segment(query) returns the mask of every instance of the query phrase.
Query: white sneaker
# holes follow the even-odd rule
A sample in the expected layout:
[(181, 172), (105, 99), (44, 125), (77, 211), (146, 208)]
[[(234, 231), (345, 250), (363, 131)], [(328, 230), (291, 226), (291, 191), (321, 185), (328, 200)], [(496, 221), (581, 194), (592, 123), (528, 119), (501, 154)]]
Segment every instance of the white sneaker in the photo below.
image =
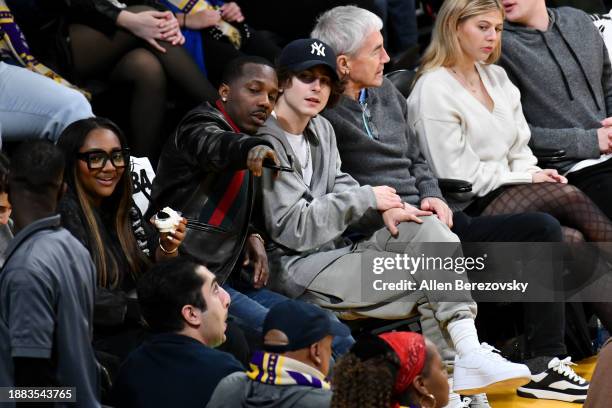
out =
[(481, 347), (462, 357), (456, 356), (454, 364), (454, 386), (453, 391), (464, 395), (470, 395), (482, 393), (500, 388), (515, 388), (527, 384), (531, 379), (531, 374), (527, 366), (520, 364), (510, 362), (502, 357), (496, 349), (486, 343), (482, 343)]
[(527, 398), (547, 399), (578, 403), (584, 403), (587, 396), (589, 386), (589, 382), (574, 372), (571, 366), (576, 364), (571, 362), (570, 356), (560, 361), (556, 356), (548, 363), (548, 369), (538, 374), (532, 376), (532, 381), (526, 385), (519, 387), (517, 391), (517, 395)]
[(487, 395), (483, 393), (479, 393), (481, 394), (476, 394), (471, 396), (471, 401), (469, 405), (470, 408), (491, 408), (491, 407), (488, 401)]
[(443, 407), (444, 408), (470, 408), (470, 402), (472, 401), (470, 397), (466, 397), (462, 399), (460, 395), (456, 393), (452, 392), (449, 395), (449, 399), (448, 404)]

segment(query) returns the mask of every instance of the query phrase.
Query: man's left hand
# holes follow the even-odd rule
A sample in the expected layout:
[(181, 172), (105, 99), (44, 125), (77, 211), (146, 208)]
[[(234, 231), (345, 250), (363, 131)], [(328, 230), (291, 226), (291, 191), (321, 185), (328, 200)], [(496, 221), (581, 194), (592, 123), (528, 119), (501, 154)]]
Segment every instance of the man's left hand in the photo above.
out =
[(427, 197), (422, 200), (420, 206), (422, 210), (429, 211), (433, 212), (438, 218), (450, 228), (452, 228), (453, 224), (453, 215), (452, 211), (444, 201), (438, 198), (434, 197)]
[(264, 287), (267, 283), (269, 275), (268, 263), (266, 251), (263, 243), (259, 236), (252, 234), (247, 238), (243, 266), (252, 266), (254, 272), (253, 277), (253, 286), (258, 289)]

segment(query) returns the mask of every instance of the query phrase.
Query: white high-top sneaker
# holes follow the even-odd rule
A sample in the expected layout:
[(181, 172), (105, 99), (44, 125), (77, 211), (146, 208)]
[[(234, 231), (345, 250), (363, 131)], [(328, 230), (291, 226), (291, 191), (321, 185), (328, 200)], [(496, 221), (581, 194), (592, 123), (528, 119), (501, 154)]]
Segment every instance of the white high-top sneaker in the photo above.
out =
[(486, 343), (482, 343), (480, 348), (473, 351), (466, 355), (459, 357), (459, 355), (455, 356), (454, 369), (454, 386), (453, 391), (463, 395), (472, 395), (494, 390), (502, 387), (507, 388), (517, 388), (530, 382), (531, 378), (531, 374), (528, 368), (523, 364), (512, 363), (501, 356), (498, 350)]

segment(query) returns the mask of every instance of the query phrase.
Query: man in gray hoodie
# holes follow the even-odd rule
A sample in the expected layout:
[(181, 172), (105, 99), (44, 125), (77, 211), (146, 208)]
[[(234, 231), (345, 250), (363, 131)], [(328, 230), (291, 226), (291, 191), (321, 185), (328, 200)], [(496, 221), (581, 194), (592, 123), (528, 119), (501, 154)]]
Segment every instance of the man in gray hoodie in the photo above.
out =
[[(474, 322), (476, 307), (468, 291), (438, 290), (422, 283), (434, 279), (438, 282), (466, 278), (455, 273), (452, 268), (416, 266), (412, 270), (401, 259), (438, 259), (460, 256), (459, 240), (445, 223), (428, 211), (403, 202), (393, 188), (382, 185), (361, 185), (342, 170), (333, 127), (320, 113), (329, 103), (333, 104), (341, 95), (342, 83), (336, 69), (336, 55), (329, 45), (317, 39), (294, 40), (284, 48), (279, 58), (277, 70), (280, 84), (284, 90), (275, 107), (274, 116), (269, 118), (258, 134), (272, 145), (282, 165), (292, 168), (275, 179), (269, 174), (263, 173), (261, 192), (261, 213), (267, 235), (272, 287), (336, 312), (344, 317), (374, 317), (390, 319), (403, 318), (418, 310), (424, 327), (438, 327), (431, 339), (454, 366), (454, 388), (468, 394), (481, 393), (495, 384), (519, 384), (530, 371), (524, 366), (505, 361), (486, 344), (480, 344)], [(383, 36), (376, 30), (380, 43)], [(434, 178), (429, 183), (437, 188)], [(391, 287), (384, 283), (400, 283)]]
[(564, 149), (566, 153), (566, 159), (553, 165), (568, 177), (569, 182), (579, 187), (592, 199), (608, 217), (612, 219), (612, 159), (612, 89), (612, 68), (604, 42), (587, 14), (574, 8), (546, 9), (545, 0), (503, 0), (506, 15), (500, 64), (506, 69), (511, 80), (520, 90), (523, 110), (532, 132), (531, 146), (538, 148)]

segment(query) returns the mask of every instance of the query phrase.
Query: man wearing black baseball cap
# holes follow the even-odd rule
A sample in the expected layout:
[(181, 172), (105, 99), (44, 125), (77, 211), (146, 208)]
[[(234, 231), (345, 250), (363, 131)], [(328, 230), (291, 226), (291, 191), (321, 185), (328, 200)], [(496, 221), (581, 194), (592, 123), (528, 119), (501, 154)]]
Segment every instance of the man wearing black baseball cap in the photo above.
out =
[(251, 369), (246, 373), (235, 373), (222, 380), (217, 387), (207, 407), (211, 408), (234, 407), (293, 407), (304, 408), (329, 406), (332, 394), (329, 383), (325, 379), (328, 373), (331, 356), (331, 345), (333, 336), (349, 336), (349, 329), (330, 315), (330, 313), (314, 305), (295, 300), (287, 300), (272, 307), (266, 317), (263, 328), (263, 351), (259, 351), (254, 354), (250, 365)]
[(336, 54), (328, 45), (316, 39), (309, 39), (299, 39), (292, 42), (285, 47), (279, 57), (277, 66), (281, 69), (287, 69), (297, 73), (304, 70), (311, 68), (318, 65), (325, 66), (331, 69), (330, 74), (337, 79), (336, 66)]

